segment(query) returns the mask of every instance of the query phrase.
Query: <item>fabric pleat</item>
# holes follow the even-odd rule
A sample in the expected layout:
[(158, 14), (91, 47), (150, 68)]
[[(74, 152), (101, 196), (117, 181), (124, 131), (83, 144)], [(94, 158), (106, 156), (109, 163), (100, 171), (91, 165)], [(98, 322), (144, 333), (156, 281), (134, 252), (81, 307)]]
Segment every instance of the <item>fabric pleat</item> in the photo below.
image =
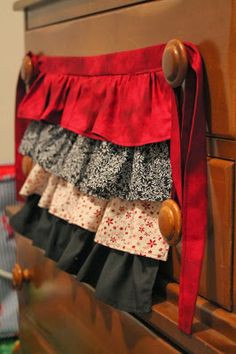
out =
[(37, 205), (40, 198), (40, 196), (35, 194), (31, 195), (27, 198), (27, 203), (24, 204), (23, 208), (16, 214), (11, 217), (10, 222), (13, 228), (19, 233), (27, 237), (32, 239), (33, 238), (29, 236), (38, 224), (42, 213), (43, 209), (38, 208)]
[(76, 274), (83, 264), (92, 250), (94, 246), (94, 233), (84, 229), (77, 227), (75, 227), (71, 235), (70, 240), (67, 245), (64, 249), (57, 264), (59, 268), (67, 272), (72, 274)]
[(131, 312), (149, 312), (152, 304), (152, 291), (157, 274), (159, 265), (159, 262), (145, 257), (133, 255), (119, 251), (106, 248), (106, 247), (100, 245), (96, 245), (91, 253), (87, 258), (77, 275), (78, 280), (91, 284), (92, 286), (96, 288), (96, 294), (97, 298), (119, 309)]

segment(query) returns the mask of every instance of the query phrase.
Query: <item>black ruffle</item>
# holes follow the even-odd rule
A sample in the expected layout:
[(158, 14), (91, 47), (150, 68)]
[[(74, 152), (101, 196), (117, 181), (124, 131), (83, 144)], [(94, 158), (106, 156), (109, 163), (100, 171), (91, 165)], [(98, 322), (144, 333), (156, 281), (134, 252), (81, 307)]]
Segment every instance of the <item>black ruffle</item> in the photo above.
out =
[(49, 213), (48, 210), (38, 207), (38, 201), (40, 197), (36, 195), (32, 195), (28, 199), (23, 208), (9, 220), (15, 230), (31, 239), (34, 245), (45, 250), (45, 255), (57, 262), (57, 266), (61, 269), (69, 273), (76, 275), (78, 280), (89, 284), (95, 288), (95, 294), (97, 298), (112, 306), (122, 310), (135, 313), (138, 312), (150, 312), (152, 303), (152, 293), (156, 278), (159, 266), (159, 261), (149, 258), (114, 250), (94, 242), (95, 233), (89, 231), (75, 225), (69, 224), (63, 220)]
[(108, 248), (97, 243), (79, 271), (77, 275), (78, 280), (92, 285), (96, 290), (95, 294), (97, 298), (110, 305), (121, 310), (134, 313), (147, 312), (151, 311), (152, 301), (152, 292), (155, 282), (159, 266), (159, 261), (149, 258), (131, 254)]
[[(64, 253), (69, 243), (73, 243), (74, 232), (81, 233), (82, 235), (85, 233), (94, 237), (94, 233), (75, 225), (69, 224), (65, 221), (49, 213), (48, 210), (38, 207), (38, 202), (41, 197), (35, 194), (28, 198), (23, 208), (15, 215), (10, 219), (10, 223), (15, 230), (21, 234), (32, 240), (33, 245), (42, 249), (45, 251), (45, 255), (54, 261), (59, 262)], [(69, 268), (64, 270), (71, 272)]]
[[(32, 230), (37, 226), (41, 216), (43, 209), (39, 209), (37, 205), (40, 199), (40, 196), (33, 194), (35, 195), (28, 196), (27, 201), (18, 213), (14, 215), (10, 218), (10, 223), (14, 230), (23, 235), (26, 237), (31, 238)], [(37, 213), (35, 212), (37, 209)]]

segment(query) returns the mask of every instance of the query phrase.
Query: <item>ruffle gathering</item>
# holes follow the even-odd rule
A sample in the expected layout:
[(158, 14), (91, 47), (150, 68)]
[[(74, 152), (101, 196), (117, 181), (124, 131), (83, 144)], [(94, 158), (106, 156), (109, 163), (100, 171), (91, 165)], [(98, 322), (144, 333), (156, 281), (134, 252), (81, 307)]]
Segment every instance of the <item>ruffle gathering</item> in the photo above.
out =
[(41, 208), (47, 208), (51, 214), (70, 223), (96, 233), (94, 241), (107, 247), (121, 251), (164, 261), (167, 259), (169, 247), (159, 231), (158, 217), (160, 206), (160, 202), (134, 201), (128, 201), (115, 198), (108, 200), (100, 199), (86, 195), (71, 184), (56, 176), (50, 175), (39, 165), (35, 165), (33, 168), (20, 192), (23, 196), (27, 197), (33, 194), (39, 194), (41, 197), (38, 204)]
[(128, 200), (137, 200), (162, 201), (170, 197), (172, 181), (168, 142), (157, 143), (136, 147), (122, 147), (108, 142), (100, 141), (96, 141), (86, 137), (78, 136), (71, 132), (58, 126), (39, 122), (32, 122), (29, 126), (24, 135), (20, 148), (20, 153), (30, 155), (35, 162), (39, 164), (47, 171), (64, 179), (79, 188), (81, 192), (101, 198), (108, 199), (115, 197)]
[[(96, 57), (96, 63), (91, 67), (87, 62), (93, 62), (93, 58), (74, 58), (70, 60), (42, 56), (38, 57), (34, 56), (35, 74), (34, 80), (28, 92), (19, 105), (17, 112), (18, 118), (37, 120), (46, 120), (51, 123), (56, 123), (67, 129), (79, 134), (95, 139), (100, 139), (124, 146), (138, 146), (168, 140), (171, 135), (171, 124), (173, 111), (176, 111), (176, 99), (173, 91), (165, 79), (161, 69), (160, 56), (164, 48), (159, 46), (155, 49), (149, 48), (142, 52), (133, 51), (133, 57), (140, 62), (132, 62), (129, 54), (119, 52), (123, 67), (111, 63), (112, 55)], [(147, 55), (156, 55), (151, 62)]]

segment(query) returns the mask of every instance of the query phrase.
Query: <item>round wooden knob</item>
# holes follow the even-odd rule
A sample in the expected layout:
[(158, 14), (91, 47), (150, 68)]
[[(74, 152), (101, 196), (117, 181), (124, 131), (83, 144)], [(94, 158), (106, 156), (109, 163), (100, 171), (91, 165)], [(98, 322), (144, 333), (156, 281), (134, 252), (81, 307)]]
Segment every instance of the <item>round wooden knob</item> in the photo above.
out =
[(12, 348), (12, 353), (19, 353), (19, 352), (21, 349), (21, 345), (19, 340), (17, 340), (14, 345), (13, 350)]
[(159, 214), (159, 225), (160, 231), (162, 235), (165, 239), (169, 245), (175, 245), (180, 241), (181, 237), (181, 213), (180, 209), (178, 205), (175, 201), (171, 199), (166, 199), (162, 204)]
[(28, 55), (26, 55), (23, 59), (23, 60), (21, 68), (21, 77), (22, 79), (25, 83), (27, 85), (29, 84), (33, 76), (33, 64), (30, 56)]
[(187, 53), (184, 45), (181, 41), (177, 39), (173, 39), (168, 42), (164, 50), (162, 60), (162, 67), (166, 80), (174, 89), (182, 84), (186, 77), (188, 65)]
[(31, 170), (33, 166), (33, 162), (32, 158), (26, 155), (26, 156), (23, 157), (22, 162), (22, 171), (24, 176), (27, 177)]
[(31, 279), (31, 275), (29, 270), (27, 269), (23, 270), (20, 265), (16, 263), (12, 271), (12, 277), (13, 275), (12, 283), (15, 288), (20, 289), (21, 289), (22, 285), (24, 281), (28, 281)]

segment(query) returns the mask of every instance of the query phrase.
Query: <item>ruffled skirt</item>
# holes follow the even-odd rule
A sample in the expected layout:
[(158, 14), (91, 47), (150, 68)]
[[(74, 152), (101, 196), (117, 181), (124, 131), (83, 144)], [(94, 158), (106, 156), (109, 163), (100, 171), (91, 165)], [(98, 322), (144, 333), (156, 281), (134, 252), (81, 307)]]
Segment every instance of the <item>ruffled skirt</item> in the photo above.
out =
[[(20, 194), (28, 199), (21, 211), (11, 219), (12, 226), (19, 232), (32, 240), (34, 245), (44, 250), (46, 256), (54, 260), (61, 269), (76, 276), (78, 280), (92, 285), (98, 298), (117, 308), (131, 312), (149, 312), (152, 304), (152, 294), (158, 271), (160, 261), (167, 261), (169, 246), (163, 238), (159, 229), (158, 218), (161, 202), (170, 197), (172, 186), (169, 145), (172, 112), (177, 113), (175, 98), (160, 69), (160, 63), (156, 63), (145, 71), (146, 61), (144, 56), (144, 67), (131, 68), (131, 75), (118, 72), (111, 76), (85, 76), (82, 68), (79, 76), (61, 74), (61, 91), (57, 91), (53, 69), (49, 59), (40, 58), (39, 75), (18, 108), (18, 116), (24, 118), (33, 118), (24, 135), (19, 150), (21, 154), (31, 156), (35, 165), (22, 188)], [(110, 109), (114, 102), (114, 96), (126, 101), (126, 105)], [(86, 106), (84, 92), (95, 99), (93, 105)], [(146, 82), (139, 91), (140, 100), (137, 96), (137, 84)], [(47, 92), (48, 100), (43, 102), (42, 92)], [(161, 53), (163, 48), (156, 48), (157, 53)], [(107, 121), (101, 118), (101, 111)], [(114, 56), (110, 55), (110, 65)], [(72, 124), (76, 119), (76, 129)], [(118, 67), (114, 62), (114, 71)], [(40, 104), (34, 105), (34, 99)]]

